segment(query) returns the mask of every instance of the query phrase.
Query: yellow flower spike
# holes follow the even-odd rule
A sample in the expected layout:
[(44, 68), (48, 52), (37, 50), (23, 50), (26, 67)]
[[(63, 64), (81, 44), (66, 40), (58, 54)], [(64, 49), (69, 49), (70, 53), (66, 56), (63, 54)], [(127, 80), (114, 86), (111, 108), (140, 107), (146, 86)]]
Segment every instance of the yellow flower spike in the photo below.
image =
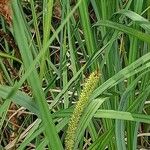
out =
[(81, 117), (82, 113), (84, 110), (86, 106), (89, 101), (89, 99), (99, 80), (100, 74), (99, 75), (98, 71), (96, 71), (92, 73), (87, 80), (80, 95), (79, 100), (76, 105), (73, 113), (68, 124), (68, 128), (67, 133), (65, 140), (65, 149), (68, 150), (73, 150), (75, 139), (75, 133), (77, 129), (79, 121)]

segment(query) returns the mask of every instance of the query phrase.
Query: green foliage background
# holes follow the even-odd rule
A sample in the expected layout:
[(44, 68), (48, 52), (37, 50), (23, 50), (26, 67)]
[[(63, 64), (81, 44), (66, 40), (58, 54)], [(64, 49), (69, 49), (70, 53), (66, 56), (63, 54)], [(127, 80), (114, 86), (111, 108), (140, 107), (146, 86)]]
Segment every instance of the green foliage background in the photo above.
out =
[[(14, 43), (18, 46), (18, 49), (12, 49), (10, 45), (4, 37), (1, 38), (0, 65), (0, 130), (0, 140), (2, 147), (6, 149), (13, 148), (20, 150), (31, 148), (38, 150), (45, 149), (60, 150), (65, 148), (64, 144), (68, 123), (76, 103), (80, 95), (84, 81), (93, 71), (98, 70), (101, 75), (98, 86), (93, 92), (79, 122), (75, 140), (74, 150), (80, 149), (97, 150), (109, 149), (110, 150), (133, 150), (143, 148), (150, 149), (149, 135), (150, 127), (150, 102), (149, 98), (150, 94), (150, 21), (150, 0), (80, 0), (76, 1), (62, 0), (45, 0), (41, 1), (37, 0), (24, 1), (16, 0), (12, 0), (13, 24), (9, 27), (1, 16), (0, 26), (6, 33), (11, 33), (14, 39)], [(8, 114), (12, 103), (16, 106), (16, 111), (21, 113), (24, 118), (19, 120), (19, 128), (16, 136), (11, 140), (5, 135), (12, 135), (13, 125)], [(29, 93), (24, 89), (28, 89)], [(16, 121), (18, 119), (16, 114)]]

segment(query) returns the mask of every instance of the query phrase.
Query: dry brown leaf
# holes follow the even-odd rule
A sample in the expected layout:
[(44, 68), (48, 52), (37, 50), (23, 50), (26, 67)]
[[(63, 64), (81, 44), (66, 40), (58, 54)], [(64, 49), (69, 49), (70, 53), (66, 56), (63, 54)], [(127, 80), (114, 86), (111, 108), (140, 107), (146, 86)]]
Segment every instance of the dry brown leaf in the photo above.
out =
[(0, 0), (0, 16), (1, 14), (10, 26), (12, 22), (12, 16), (10, 4), (10, 0)]

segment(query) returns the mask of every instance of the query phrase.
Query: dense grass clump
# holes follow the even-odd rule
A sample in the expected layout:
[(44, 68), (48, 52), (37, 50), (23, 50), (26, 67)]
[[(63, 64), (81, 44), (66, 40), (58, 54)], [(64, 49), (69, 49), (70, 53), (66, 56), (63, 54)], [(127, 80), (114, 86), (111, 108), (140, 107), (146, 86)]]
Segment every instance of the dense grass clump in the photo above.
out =
[[(34, 149), (39, 150), (44, 149), (61, 150), (66, 149), (75, 150), (79, 149), (83, 150), (123, 150), (150, 149), (149, 135), (150, 129), (150, 64), (150, 4), (150, 0), (111, 0), (69, 0), (42, 0), (32, 0), (28, 1), (22, 0), (0, 0), (0, 71), (0, 149), (15, 149), (19, 150), (28, 149)], [(100, 80), (99, 76), (95, 70), (99, 70), (100, 74)]]

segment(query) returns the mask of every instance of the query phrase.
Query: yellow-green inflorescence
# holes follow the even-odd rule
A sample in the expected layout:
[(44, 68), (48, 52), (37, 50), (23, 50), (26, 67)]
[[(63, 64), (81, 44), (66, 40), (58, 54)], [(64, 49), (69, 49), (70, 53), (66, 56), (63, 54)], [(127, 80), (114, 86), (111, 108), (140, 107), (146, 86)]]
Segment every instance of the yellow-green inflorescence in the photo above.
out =
[(75, 133), (77, 129), (80, 118), (86, 106), (89, 101), (89, 99), (99, 80), (100, 73), (99, 75), (98, 71), (96, 71), (92, 73), (87, 80), (80, 95), (79, 99), (76, 105), (72, 115), (69, 122), (68, 127), (67, 134), (65, 140), (65, 149), (68, 150), (73, 150), (75, 139)]

